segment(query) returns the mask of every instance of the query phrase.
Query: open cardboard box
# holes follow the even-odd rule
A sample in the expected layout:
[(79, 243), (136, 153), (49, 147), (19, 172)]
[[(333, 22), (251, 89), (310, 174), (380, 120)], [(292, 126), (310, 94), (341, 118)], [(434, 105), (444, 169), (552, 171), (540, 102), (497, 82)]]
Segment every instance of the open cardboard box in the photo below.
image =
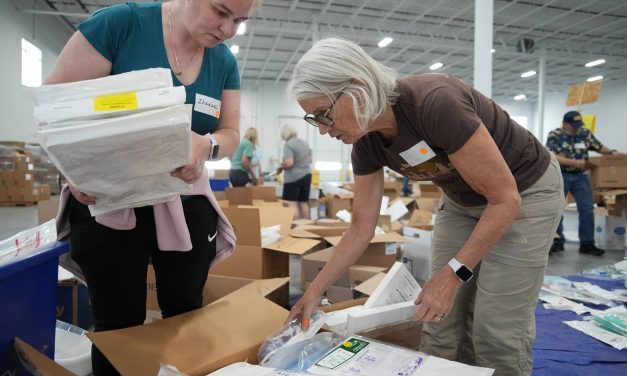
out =
[(277, 202), (276, 189), (274, 186), (252, 186), (250, 187), (230, 187), (225, 190), (226, 199), (228, 200), (231, 206), (244, 205), (253, 205), (253, 200), (272, 201)]
[[(386, 268), (390, 267), (397, 259), (399, 255), (399, 243), (404, 243), (408, 241), (401, 235), (395, 232), (389, 232), (384, 234), (376, 235), (371, 239), (368, 246), (364, 252), (354, 264), (362, 265), (377, 266)], [(335, 236), (333, 237), (325, 237), (325, 240), (333, 246), (337, 246), (342, 238), (341, 236)]]
[[(289, 273), (289, 254), (301, 255), (317, 248), (322, 241), (309, 238), (295, 238), (287, 236), (290, 232), (294, 212), (293, 208), (269, 206), (255, 207), (248, 207), (244, 206), (223, 208), (225, 213), (233, 226), (237, 237), (237, 244), (233, 254), (228, 258), (210, 270), (210, 274), (233, 276), (245, 278), (260, 279), (287, 277)], [(280, 233), (283, 238), (276, 242), (262, 247), (260, 227), (269, 227), (277, 224), (281, 226)]]
[(594, 189), (603, 188), (627, 188), (627, 155), (602, 155), (604, 156), (590, 158), (588, 162), (593, 167), (591, 171), (591, 179)]
[[(156, 376), (161, 364), (173, 365), (180, 371), (191, 376), (207, 374), (232, 363), (240, 361), (256, 362), (258, 348), (267, 337), (282, 326), (288, 311), (264, 298), (258, 292), (243, 288), (235, 291), (202, 308), (180, 315), (148, 324), (129, 328), (105, 332), (89, 333), (88, 337), (109, 360), (120, 374), (126, 376)], [(21, 357), (28, 362), (37, 373), (46, 376), (67, 376), (74, 375), (22, 341), (16, 338), (16, 346), (21, 353)], [(250, 314), (253, 307), (255, 314)]]

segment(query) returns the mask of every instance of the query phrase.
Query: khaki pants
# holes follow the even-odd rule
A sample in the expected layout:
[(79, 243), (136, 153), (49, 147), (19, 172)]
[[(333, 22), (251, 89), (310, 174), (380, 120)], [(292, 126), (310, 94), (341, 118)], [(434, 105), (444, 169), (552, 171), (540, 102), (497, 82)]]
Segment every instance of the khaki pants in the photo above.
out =
[[(475, 277), (461, 287), (452, 310), (446, 319), (439, 323), (429, 323), (424, 326), (421, 348), (425, 353), (469, 364), (497, 369), (494, 376), (530, 375), (533, 367), (532, 345), (535, 338), (535, 318), (534, 313), (543, 279), (550, 247), (564, 207), (563, 182), (557, 161), (553, 158), (544, 175), (533, 186), (521, 193), (522, 206), (515, 220), (503, 236), (475, 269)], [(471, 234), (485, 207), (462, 207), (445, 196), (437, 214), (433, 237), (433, 252), (431, 275), (441, 269), (457, 254)]]

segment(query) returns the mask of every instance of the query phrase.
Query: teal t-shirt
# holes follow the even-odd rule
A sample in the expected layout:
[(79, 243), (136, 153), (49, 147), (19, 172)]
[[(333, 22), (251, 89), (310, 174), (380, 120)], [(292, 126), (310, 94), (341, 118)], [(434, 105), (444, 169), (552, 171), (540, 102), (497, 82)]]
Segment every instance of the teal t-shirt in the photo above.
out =
[[(134, 3), (130, 2), (113, 6), (96, 11), (90, 18), (79, 25), (78, 29), (98, 52), (112, 63), (112, 75), (137, 70), (162, 67), (170, 69), (164, 44), (162, 21), (162, 3)], [(218, 118), (200, 111), (203, 107), (198, 105), (209, 98), (221, 101), (223, 90), (240, 90), (240, 78), (236, 58), (225, 44), (221, 43), (212, 48), (205, 48), (202, 66), (197, 80), (186, 88), (186, 103), (195, 105), (192, 114), (192, 130), (201, 135), (213, 132), (217, 128)], [(183, 85), (172, 72), (174, 87)]]
[(243, 156), (248, 156), (252, 161), (253, 155), (253, 150), (254, 148), (252, 142), (247, 139), (242, 139), (238, 147), (234, 153), (231, 158), (231, 169), (235, 170), (239, 170), (246, 171), (243, 166), (241, 160)]

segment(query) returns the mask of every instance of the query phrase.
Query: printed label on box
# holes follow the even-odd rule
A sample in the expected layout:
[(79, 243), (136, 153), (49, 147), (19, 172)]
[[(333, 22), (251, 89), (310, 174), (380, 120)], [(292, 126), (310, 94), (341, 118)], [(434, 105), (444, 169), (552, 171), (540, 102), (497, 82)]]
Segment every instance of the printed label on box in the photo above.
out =
[(385, 243), (385, 255), (392, 255), (396, 254), (397, 250), (397, 243), (395, 242), (389, 242)]

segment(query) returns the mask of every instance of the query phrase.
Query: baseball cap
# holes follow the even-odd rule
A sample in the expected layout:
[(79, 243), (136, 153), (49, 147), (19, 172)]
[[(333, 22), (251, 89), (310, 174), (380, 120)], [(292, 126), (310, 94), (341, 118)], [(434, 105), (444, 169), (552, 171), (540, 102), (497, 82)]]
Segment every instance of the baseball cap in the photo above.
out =
[(575, 128), (579, 128), (583, 126), (584, 124), (581, 113), (577, 111), (570, 111), (565, 114), (564, 113), (563, 122), (567, 123), (571, 126)]

